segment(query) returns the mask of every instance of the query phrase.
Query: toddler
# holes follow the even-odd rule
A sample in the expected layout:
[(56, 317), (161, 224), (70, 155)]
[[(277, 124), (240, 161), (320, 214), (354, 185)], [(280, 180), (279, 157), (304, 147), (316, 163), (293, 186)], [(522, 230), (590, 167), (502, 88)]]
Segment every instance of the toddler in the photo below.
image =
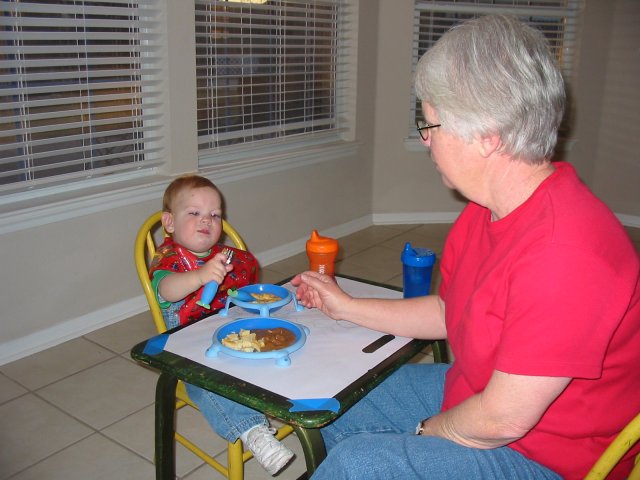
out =
[[(256, 282), (258, 270), (257, 261), (251, 253), (217, 244), (222, 232), (222, 197), (216, 186), (206, 178), (194, 174), (177, 178), (166, 189), (163, 200), (162, 226), (168, 235), (157, 251), (151, 265), (149, 275), (168, 329), (200, 319), (225, 305), (228, 288), (237, 288)], [(215, 432), (230, 442), (235, 442), (239, 437), (256, 459), (271, 475), (276, 475), (293, 457), (293, 452), (276, 439), (266, 417), (261, 413), (211, 392), (185, 383), (188, 395), (199, 408)], [(209, 281), (216, 281), (219, 285), (218, 291), (210, 305), (210, 309), (197, 303), (204, 287)], [(222, 251), (224, 247), (234, 252), (228, 265), (227, 256)]]

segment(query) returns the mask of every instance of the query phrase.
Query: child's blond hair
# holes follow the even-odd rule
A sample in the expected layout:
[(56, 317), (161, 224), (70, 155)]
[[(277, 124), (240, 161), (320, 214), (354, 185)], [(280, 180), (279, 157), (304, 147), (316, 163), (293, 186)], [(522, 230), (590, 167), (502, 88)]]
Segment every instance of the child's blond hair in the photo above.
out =
[(207, 178), (197, 175), (189, 174), (191, 175), (185, 175), (177, 178), (171, 182), (165, 191), (163, 198), (163, 211), (166, 212), (172, 213), (171, 207), (175, 199), (180, 192), (184, 190), (202, 188), (210, 188), (221, 194), (218, 188)]

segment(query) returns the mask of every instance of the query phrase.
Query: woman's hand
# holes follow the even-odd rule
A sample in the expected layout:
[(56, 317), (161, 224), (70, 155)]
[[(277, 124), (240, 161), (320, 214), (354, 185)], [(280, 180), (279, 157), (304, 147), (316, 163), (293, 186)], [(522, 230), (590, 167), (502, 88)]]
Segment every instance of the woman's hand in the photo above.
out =
[(347, 294), (342, 290), (331, 276), (311, 271), (307, 271), (295, 276), (291, 281), (292, 285), (297, 287), (296, 296), (300, 304), (308, 308), (317, 308), (331, 318), (337, 320), (345, 319), (342, 313), (347, 303), (353, 300), (351, 296)]
[(355, 298), (344, 292), (332, 277), (307, 270), (290, 281), (297, 288), (296, 297), (302, 305), (308, 308), (317, 308), (334, 320), (345, 320), (378, 331), (395, 335), (415, 338), (434, 339), (446, 339), (446, 329), (444, 319), (444, 305), (439, 296), (434, 295), (405, 299)]

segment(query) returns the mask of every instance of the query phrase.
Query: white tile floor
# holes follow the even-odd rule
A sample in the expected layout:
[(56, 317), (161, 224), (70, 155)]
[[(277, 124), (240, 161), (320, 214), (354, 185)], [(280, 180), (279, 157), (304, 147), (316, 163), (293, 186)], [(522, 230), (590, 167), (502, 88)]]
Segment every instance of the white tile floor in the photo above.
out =
[[(153, 432), (154, 392), (157, 373), (134, 362), (129, 356), (130, 347), (156, 333), (150, 315), (146, 312), (129, 319), (23, 359), (0, 367), (0, 480), (93, 480), (97, 479), (142, 480), (155, 478), (153, 459), (154, 436)], [(371, 227), (340, 239), (341, 250), (337, 272), (401, 286), (400, 254), (405, 242), (435, 250), (439, 258), (449, 225), (401, 225)], [(197, 412), (184, 409), (178, 414), (178, 429), (185, 430), (201, 444), (224, 458), (225, 442), (215, 435)], [(220, 479), (220, 475), (178, 444), (177, 449), (177, 475), (181, 480)], [(307, 260), (303, 253), (264, 268), (261, 281), (265, 283), (277, 282), (306, 268)], [(294, 435), (284, 440), (297, 454), (296, 460), (276, 478), (297, 479), (305, 469), (300, 447)], [(245, 467), (245, 479), (269, 479), (269, 475), (252, 459)], [(638, 246), (640, 229), (629, 229)], [(415, 361), (432, 361), (426, 353)]]

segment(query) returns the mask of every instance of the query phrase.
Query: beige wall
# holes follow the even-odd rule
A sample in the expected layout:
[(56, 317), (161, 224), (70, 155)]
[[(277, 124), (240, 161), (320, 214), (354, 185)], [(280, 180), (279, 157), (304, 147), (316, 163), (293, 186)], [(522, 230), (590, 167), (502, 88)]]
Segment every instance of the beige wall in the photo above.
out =
[(598, 65), (605, 65), (608, 57), (610, 37), (613, 21), (614, 2), (588, 0), (584, 10), (582, 20), (582, 31), (590, 34), (580, 36), (578, 64), (574, 74), (574, 85), (568, 87), (568, 94), (570, 101), (568, 112), (570, 119), (571, 140), (567, 143), (568, 151), (564, 156), (561, 152), (560, 157), (566, 157), (577, 169), (584, 181), (592, 185), (595, 172), (595, 153), (600, 125), (606, 73), (606, 68), (597, 68)]
[[(145, 304), (133, 265), (133, 243), (137, 229), (146, 216), (161, 207), (161, 194), (170, 178), (166, 177), (155, 185), (139, 185), (140, 199), (123, 206), (98, 206), (89, 214), (70, 214), (72, 219), (51, 222), (43, 218), (42, 225), (1, 234), (0, 262), (3, 274), (0, 302), (3, 306), (0, 318), (0, 363), (20, 351), (26, 354), (75, 336), (142, 311)], [(353, 152), (350, 156), (241, 180), (218, 183), (225, 197), (228, 219), (240, 232), (251, 249), (258, 254), (283, 245), (304, 241), (314, 227), (322, 231), (361, 219), (370, 219), (372, 192), (372, 144), (359, 142), (362, 132), (372, 132), (373, 126), (376, 51), (370, 47), (376, 43), (377, 2), (361, 2), (366, 8), (359, 6), (359, 33), (356, 50), (360, 54), (357, 65), (356, 108), (358, 112)], [(184, 46), (169, 54), (167, 81), (183, 85), (194, 82), (185, 72), (189, 72), (189, 36), (181, 35), (180, 23), (192, 14), (184, 12), (189, 2), (167, 2), (170, 7), (167, 28), (171, 36), (183, 37)], [(167, 151), (183, 166), (166, 173), (174, 174), (195, 169), (195, 134), (171, 135)], [(181, 93), (174, 98), (165, 97), (165, 106), (171, 129), (193, 129), (193, 122), (183, 114), (194, 99)], [(16, 216), (39, 215), (36, 208)], [(74, 201), (59, 204), (75, 211)], [(0, 208), (0, 214), (16, 215)], [(108, 194), (104, 202), (113, 201)]]
[[(222, 184), (229, 220), (239, 229), (251, 249), (259, 254), (307, 238), (312, 228), (329, 229), (375, 215), (427, 215), (458, 211), (463, 204), (444, 188), (425, 151), (405, 147), (407, 133), (411, 60), (412, 0), (360, 0), (359, 5), (358, 66), (355, 134), (357, 147), (349, 157)], [(136, 231), (143, 218), (160, 207), (161, 192), (168, 179), (155, 185), (141, 187), (139, 201), (99, 211), (0, 235), (3, 285), (0, 291), (0, 349), (21, 349), (26, 354), (83, 333), (100, 325), (123, 319), (145, 308), (132, 261), (132, 246)], [(577, 141), (569, 157), (576, 162), (582, 175), (616, 211), (640, 220), (638, 142), (638, 88), (621, 95), (614, 80), (629, 74), (638, 78), (638, 33), (633, 34), (639, 3), (634, 0), (607, 2), (589, 0), (588, 5), (598, 5), (589, 11), (585, 44), (598, 55), (588, 55), (581, 61), (577, 86)], [(186, 135), (168, 150), (179, 155), (195, 151)], [(631, 125), (624, 136), (613, 132), (625, 122)], [(626, 47), (623, 41), (631, 31), (634, 48)], [(183, 158), (186, 170), (192, 167), (194, 159)], [(623, 101), (623, 105), (613, 114), (613, 107)], [(69, 211), (75, 210), (73, 202), (67, 203)], [(269, 202), (270, 208), (265, 214), (264, 203)], [(171, 118), (182, 118), (177, 110)], [(180, 128), (177, 120), (171, 128)], [(610, 157), (615, 149), (615, 163)], [(635, 105), (631, 111), (624, 106)]]
[(617, 0), (613, 11), (610, 38), (608, 43), (607, 56), (603, 61), (605, 73), (599, 125), (595, 150), (594, 173), (592, 188), (617, 213), (637, 216), (640, 211), (640, 11), (640, 3), (636, 0)]
[(378, 28), (375, 130), (371, 136), (374, 148), (373, 191), (373, 211), (378, 214), (460, 211), (462, 204), (443, 185), (429, 158), (427, 151), (416, 141), (412, 151), (404, 144), (408, 134), (410, 100), (411, 78), (411, 47), (413, 36), (413, 0), (381, 0)]
[[(640, 147), (640, 27), (640, 2), (636, 0), (586, 0), (583, 28), (580, 37), (580, 56), (570, 94), (572, 102), (570, 109), (573, 126), (568, 144), (569, 150), (559, 155), (574, 164), (583, 180), (617, 213), (629, 218), (632, 224), (640, 224)], [(413, 22), (411, 0), (381, 0), (378, 42), (378, 57), (374, 146), (373, 211), (377, 213), (445, 212), (459, 210), (463, 204), (457, 197), (443, 187), (426, 151), (410, 151), (405, 144), (410, 77), (398, 74), (410, 70), (411, 52), (405, 46), (411, 42)]]

